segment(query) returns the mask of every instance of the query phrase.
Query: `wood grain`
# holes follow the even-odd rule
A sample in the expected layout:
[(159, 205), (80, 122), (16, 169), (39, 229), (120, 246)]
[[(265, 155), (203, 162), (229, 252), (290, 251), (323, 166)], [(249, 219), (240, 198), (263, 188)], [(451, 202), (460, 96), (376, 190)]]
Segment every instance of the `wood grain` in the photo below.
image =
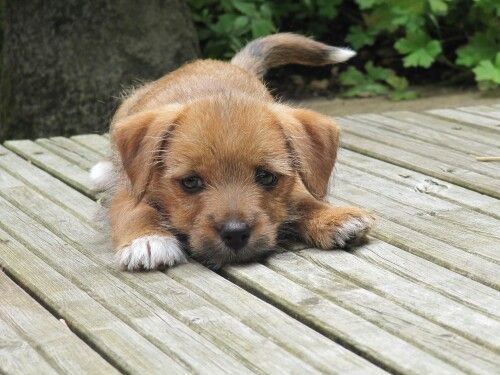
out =
[(0, 306), (0, 320), (19, 333), (25, 340), (19, 347), (30, 347), (38, 353), (29, 359), (25, 359), (28, 363), (19, 362), (20, 370), (28, 370), (31, 365), (39, 367), (38, 371), (45, 372), (44, 362), (39, 359), (40, 354), (58, 373), (73, 374), (116, 374), (120, 373), (73, 333), (66, 325), (57, 319), (35, 301), (24, 291), (4, 274), (0, 270), (0, 289), (2, 293), (2, 302)]

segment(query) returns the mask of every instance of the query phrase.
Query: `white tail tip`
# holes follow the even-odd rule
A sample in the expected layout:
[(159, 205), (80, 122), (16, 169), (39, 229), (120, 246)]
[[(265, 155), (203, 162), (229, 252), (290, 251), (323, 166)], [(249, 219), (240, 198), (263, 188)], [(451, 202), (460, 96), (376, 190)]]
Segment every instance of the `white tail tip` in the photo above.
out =
[(333, 47), (333, 49), (330, 53), (330, 58), (333, 62), (338, 63), (346, 61), (350, 59), (356, 55), (356, 52), (348, 48), (345, 48)]
[(97, 191), (103, 191), (111, 187), (113, 180), (113, 165), (111, 161), (100, 161), (90, 169), (90, 181), (91, 179), (93, 189)]

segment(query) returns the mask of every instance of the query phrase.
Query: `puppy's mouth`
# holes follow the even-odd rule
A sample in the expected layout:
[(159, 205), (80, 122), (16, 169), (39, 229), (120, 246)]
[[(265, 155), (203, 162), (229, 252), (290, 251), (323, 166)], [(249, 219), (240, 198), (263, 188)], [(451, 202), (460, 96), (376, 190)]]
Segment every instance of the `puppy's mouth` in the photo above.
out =
[(235, 250), (226, 245), (223, 241), (219, 241), (213, 242), (205, 241), (201, 248), (190, 247), (189, 252), (192, 258), (211, 269), (216, 270), (227, 264), (246, 263), (261, 260), (273, 253), (276, 249), (275, 245), (271, 244), (269, 240), (265, 238), (260, 238), (248, 244), (240, 249)]

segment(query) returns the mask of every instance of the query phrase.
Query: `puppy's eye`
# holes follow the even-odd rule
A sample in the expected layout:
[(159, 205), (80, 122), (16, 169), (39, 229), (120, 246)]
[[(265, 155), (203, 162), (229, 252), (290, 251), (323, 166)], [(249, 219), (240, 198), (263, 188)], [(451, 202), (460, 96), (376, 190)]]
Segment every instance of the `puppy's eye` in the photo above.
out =
[(198, 192), (204, 188), (204, 184), (202, 179), (198, 176), (194, 175), (193, 176), (189, 176), (184, 178), (181, 180), (181, 184), (185, 191), (189, 192), (190, 193), (194, 193)]
[(263, 169), (257, 169), (256, 174), (256, 182), (263, 186), (263, 187), (270, 188), (274, 187), (277, 184), (278, 180), (278, 176), (270, 172)]

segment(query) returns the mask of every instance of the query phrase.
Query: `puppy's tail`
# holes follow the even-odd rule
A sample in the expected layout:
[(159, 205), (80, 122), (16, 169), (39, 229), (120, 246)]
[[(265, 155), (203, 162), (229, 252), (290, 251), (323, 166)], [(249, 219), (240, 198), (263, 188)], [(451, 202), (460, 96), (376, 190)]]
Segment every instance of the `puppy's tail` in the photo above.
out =
[(347, 48), (342, 48), (330, 46), (296, 34), (288, 33), (280, 33), (257, 39), (248, 44), (233, 57), (231, 63), (240, 67), (256, 75), (261, 79), (268, 69), (287, 64), (297, 64), (317, 66), (332, 64), (343, 62), (355, 56), (355, 52)]

